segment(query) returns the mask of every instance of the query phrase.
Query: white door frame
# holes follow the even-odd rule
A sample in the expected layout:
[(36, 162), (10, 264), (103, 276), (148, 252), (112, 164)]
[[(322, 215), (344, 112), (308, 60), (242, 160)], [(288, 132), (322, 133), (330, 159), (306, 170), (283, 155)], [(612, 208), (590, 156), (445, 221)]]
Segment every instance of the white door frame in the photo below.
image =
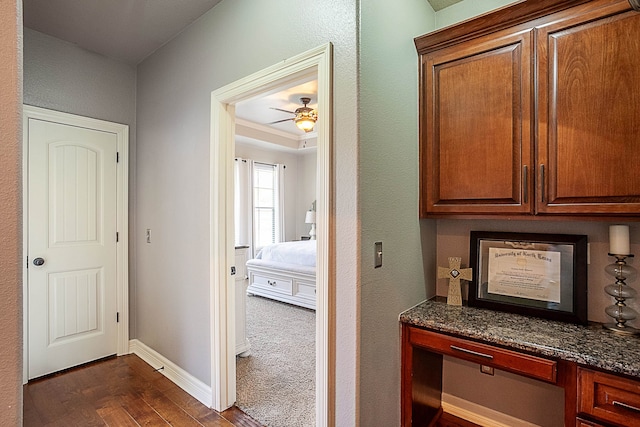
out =
[(129, 158), (128, 138), (129, 126), (32, 106), (24, 105), (23, 110), (23, 261), (23, 384), (28, 382), (28, 272), (27, 267), (28, 243), (28, 170), (29, 138), (28, 127), (29, 119), (36, 119), (75, 126), (107, 132), (115, 134), (117, 138), (117, 150), (119, 159), (116, 170), (117, 188), (116, 193), (117, 213), (116, 224), (118, 232), (118, 242), (116, 246), (116, 301), (119, 320), (117, 327), (117, 355), (129, 354), (128, 261), (128, 180)]
[(334, 252), (332, 245), (333, 225), (330, 215), (332, 210), (331, 177), (332, 45), (327, 43), (239, 80), (212, 92), (210, 160), (211, 180), (210, 251), (211, 302), (212, 408), (219, 411), (229, 408), (235, 403), (235, 354), (234, 305), (233, 278), (230, 274), (230, 269), (234, 262), (233, 191), (233, 166), (235, 115), (235, 103), (263, 93), (305, 76), (318, 73), (318, 121), (316, 125), (318, 136), (317, 161), (317, 214), (316, 309), (316, 426), (325, 426), (333, 424), (329, 417), (332, 410), (334, 354), (331, 350), (336, 336), (329, 320), (333, 317), (333, 276), (330, 272), (330, 254)]

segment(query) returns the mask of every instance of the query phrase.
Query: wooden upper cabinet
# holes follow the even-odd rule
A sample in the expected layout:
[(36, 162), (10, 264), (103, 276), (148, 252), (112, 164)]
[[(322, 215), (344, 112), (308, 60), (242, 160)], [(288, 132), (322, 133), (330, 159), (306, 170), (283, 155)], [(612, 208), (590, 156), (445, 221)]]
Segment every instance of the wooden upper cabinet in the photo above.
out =
[(422, 213), (494, 213), (497, 207), (501, 212), (526, 213), (531, 212), (527, 171), (531, 164), (531, 30), (518, 32), (504, 31), (499, 34), (433, 52), (422, 57), (423, 87), (423, 119), (427, 124), (422, 130), (421, 160), (422, 172)]
[(415, 39), (420, 57), (420, 213), (422, 217), (452, 215), (640, 216), (640, 13), (632, 11), (627, 0), (545, 0), (537, 2), (526, 1), (470, 21)]
[(537, 212), (548, 214), (640, 214), (640, 12), (630, 11), (627, 1), (602, 1), (585, 5), (553, 22), (537, 29), (539, 127), (538, 138), (538, 174), (544, 168), (544, 177), (540, 177)]

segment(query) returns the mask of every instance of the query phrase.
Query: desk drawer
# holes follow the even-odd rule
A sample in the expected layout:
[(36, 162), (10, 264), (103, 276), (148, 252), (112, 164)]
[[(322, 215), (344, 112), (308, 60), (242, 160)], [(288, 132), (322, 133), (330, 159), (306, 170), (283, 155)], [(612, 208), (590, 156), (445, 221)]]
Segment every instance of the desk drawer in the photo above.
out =
[(579, 389), (578, 412), (587, 414), (606, 422), (627, 427), (640, 427), (640, 382), (626, 378), (582, 368), (578, 368), (578, 385)]
[(576, 427), (604, 427), (606, 426), (586, 420), (582, 419), (578, 417), (576, 420)]
[(465, 339), (448, 336), (424, 330), (412, 328), (410, 339), (413, 345), (429, 349), (432, 351), (507, 371), (552, 383), (556, 383), (557, 377), (557, 362), (546, 359), (471, 341)]

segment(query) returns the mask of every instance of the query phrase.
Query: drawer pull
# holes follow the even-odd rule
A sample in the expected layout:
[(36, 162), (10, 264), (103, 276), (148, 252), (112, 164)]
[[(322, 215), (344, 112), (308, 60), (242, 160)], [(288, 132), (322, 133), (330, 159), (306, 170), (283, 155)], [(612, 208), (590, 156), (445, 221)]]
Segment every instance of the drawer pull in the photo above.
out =
[(544, 164), (540, 164), (540, 174), (541, 194), (541, 202), (545, 202), (545, 168)]
[(615, 406), (616, 406), (633, 411), (638, 412), (640, 413), (640, 408), (629, 405), (622, 402), (616, 401), (615, 400), (612, 402), (614, 407)]
[(523, 188), (524, 194), (523, 196), (525, 205), (527, 202), (528, 204), (528, 166), (524, 164), (523, 169)]
[(450, 349), (461, 352), (480, 357), (489, 359), (493, 359), (493, 356), (491, 355), (478, 352), (453, 345), (450, 345)]
[(272, 286), (276, 286), (278, 284), (276, 283), (278, 282), (274, 281), (267, 280), (267, 283)]

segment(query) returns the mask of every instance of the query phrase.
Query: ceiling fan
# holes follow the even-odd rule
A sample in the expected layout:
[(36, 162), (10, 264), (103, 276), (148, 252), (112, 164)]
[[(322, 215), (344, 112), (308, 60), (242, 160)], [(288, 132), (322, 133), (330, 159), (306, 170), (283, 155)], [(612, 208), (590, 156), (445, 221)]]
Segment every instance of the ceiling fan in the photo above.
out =
[(303, 97), (299, 99), (304, 106), (298, 108), (294, 111), (290, 111), (273, 107), (270, 108), (272, 109), (292, 114), (294, 114), (294, 117), (276, 121), (269, 123), (272, 124), (284, 122), (292, 120), (298, 128), (306, 132), (311, 132), (313, 129), (317, 120), (317, 111), (307, 106), (311, 100), (309, 97)]

